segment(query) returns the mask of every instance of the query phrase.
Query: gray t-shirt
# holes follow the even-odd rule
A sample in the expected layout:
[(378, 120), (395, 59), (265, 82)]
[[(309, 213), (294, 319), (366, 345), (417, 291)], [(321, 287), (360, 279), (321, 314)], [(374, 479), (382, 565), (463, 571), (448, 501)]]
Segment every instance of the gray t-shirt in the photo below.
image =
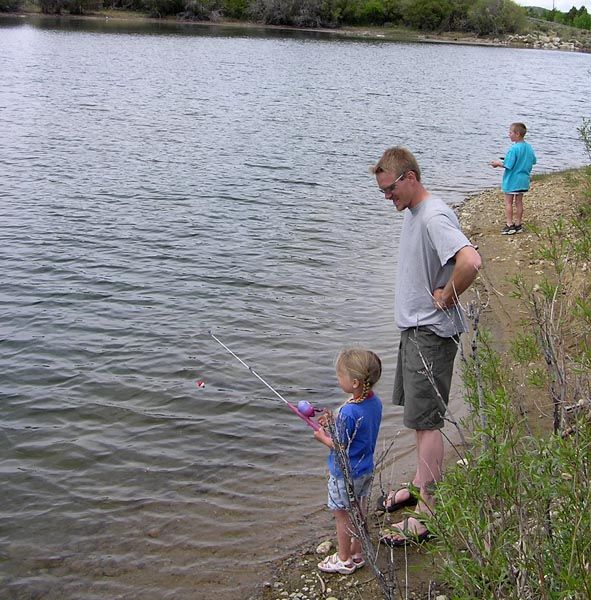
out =
[(430, 196), (414, 208), (405, 210), (400, 242), (395, 297), (395, 319), (397, 327), (404, 329), (421, 326), (426, 327), (438, 335), (446, 338), (467, 330), (461, 307), (457, 306), (442, 312), (434, 307), (432, 293), (436, 288), (443, 287), (451, 277), (455, 262), (453, 258), (460, 249), (471, 244), (461, 230), (456, 214), (439, 198)]

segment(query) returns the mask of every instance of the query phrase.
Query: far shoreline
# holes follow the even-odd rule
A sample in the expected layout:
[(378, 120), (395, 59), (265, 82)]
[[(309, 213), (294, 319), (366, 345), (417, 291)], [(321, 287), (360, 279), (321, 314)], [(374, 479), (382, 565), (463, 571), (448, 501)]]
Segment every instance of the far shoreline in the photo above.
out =
[[(15, 18), (54, 19), (68, 21), (112, 21), (178, 25), (185, 26), (231, 28), (238, 29), (298, 33), (314, 33), (346, 39), (406, 43), (426, 43), (524, 49), (541, 49), (572, 52), (591, 53), (591, 30), (585, 44), (570, 35), (568, 44), (562, 41), (557, 35), (545, 34), (540, 31), (532, 32), (523, 35), (483, 36), (462, 32), (425, 32), (402, 27), (350, 26), (335, 28), (303, 28), (288, 26), (270, 25), (249, 21), (242, 21), (223, 18), (217, 21), (186, 20), (175, 17), (155, 18), (139, 12), (108, 9), (82, 15), (60, 14), (44, 14), (39, 11), (23, 10), (16, 12), (0, 13), (0, 18)], [(556, 41), (551, 43), (543, 42), (547, 39)], [(548, 26), (554, 25), (548, 21)]]

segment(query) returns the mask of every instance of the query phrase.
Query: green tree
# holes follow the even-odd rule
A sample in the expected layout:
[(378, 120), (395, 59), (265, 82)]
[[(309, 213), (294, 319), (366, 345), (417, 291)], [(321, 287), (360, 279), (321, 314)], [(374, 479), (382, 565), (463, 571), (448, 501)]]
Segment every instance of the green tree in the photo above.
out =
[(183, 0), (146, 0), (145, 8), (149, 13), (150, 16), (159, 18), (171, 15), (181, 14), (185, 9), (185, 4)]
[(331, 0), (253, 0), (249, 8), (249, 15), (255, 20), (271, 25), (283, 25), (301, 27), (334, 27), (338, 18), (337, 5)]
[(453, 10), (453, 6), (450, 0), (417, 0), (416, 2), (408, 1), (403, 8), (403, 19), (405, 24), (415, 29), (434, 31), (441, 28), (442, 24), (448, 23)]
[(516, 33), (523, 29), (525, 22), (525, 10), (510, 0), (477, 0), (468, 13), (468, 27), (480, 35), (497, 35), (507, 33)]
[(156, 0), (160, 3), (164, 3), (164, 10), (172, 11), (157, 16), (164, 16), (167, 14), (179, 14), (182, 18), (196, 20), (211, 20), (213, 15), (222, 12), (222, 7), (221, 0), (186, 0), (183, 7), (182, 0)]
[(573, 20), (573, 26), (582, 29), (591, 30), (591, 15), (588, 13), (586, 8), (583, 5), (580, 10), (578, 15)]
[(62, 0), (39, 0), (39, 4), (42, 14), (61, 14), (64, 7), (64, 4)]
[(21, 9), (23, 4), (23, 0), (0, 0), (0, 12), (15, 12)]
[(234, 19), (245, 19), (248, 13), (248, 0), (224, 0), (223, 7), (223, 13), (228, 17)]
[(64, 9), (68, 11), (71, 15), (83, 15), (93, 11), (100, 10), (102, 7), (102, 0), (64, 0), (62, 5)]

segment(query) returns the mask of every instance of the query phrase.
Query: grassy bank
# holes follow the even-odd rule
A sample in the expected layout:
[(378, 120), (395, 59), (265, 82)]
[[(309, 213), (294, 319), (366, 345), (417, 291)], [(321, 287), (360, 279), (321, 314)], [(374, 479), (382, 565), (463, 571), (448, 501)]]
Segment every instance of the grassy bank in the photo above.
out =
[[(591, 314), (588, 303), (591, 262), (591, 170), (586, 168), (535, 177), (525, 201), (526, 232), (512, 236), (499, 235), (504, 219), (502, 192), (489, 189), (469, 199), (459, 210), (463, 227), (484, 258), (484, 267), (470, 299), (480, 314), (473, 347), (469, 342), (465, 350), (465, 385), (474, 418), (469, 427), (473, 447), (457, 449), (470, 460), (468, 469), (455, 465), (456, 456), (450, 456), (446, 479), (439, 489), (439, 512), (431, 524), (439, 539), (427, 547), (402, 550), (379, 549), (384, 569), (392, 558), (402, 598), (435, 598), (438, 594), (457, 599), (508, 598), (591, 598), (591, 575), (587, 561), (591, 553), (591, 491), (588, 481), (591, 470), (590, 384), (589, 377)], [(261, 589), (260, 600), (275, 600), (288, 597), (301, 599), (376, 600), (383, 597), (367, 567), (350, 577), (320, 575), (316, 570), (315, 539), (298, 554), (276, 565), (276, 578)], [(557, 384), (564, 373), (560, 406), (561, 425), (554, 434)], [(547, 362), (542, 340), (552, 339), (556, 360)], [(384, 518), (373, 517), (371, 526), (375, 540)], [(536, 302), (550, 310), (535, 313)]]

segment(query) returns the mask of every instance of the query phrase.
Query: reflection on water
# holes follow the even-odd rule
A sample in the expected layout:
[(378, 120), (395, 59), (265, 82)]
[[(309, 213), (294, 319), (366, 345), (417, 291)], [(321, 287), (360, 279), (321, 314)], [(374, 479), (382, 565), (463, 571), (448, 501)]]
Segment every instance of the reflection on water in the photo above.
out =
[[(0, 158), (1, 375), (3, 480), (0, 553), (4, 586), (18, 597), (101, 598), (109, 597), (176, 598), (245, 597), (269, 570), (270, 562), (333, 531), (325, 509), (324, 451), (278, 399), (206, 334), (210, 328), (287, 398), (334, 406), (341, 400), (331, 364), (342, 344), (363, 342), (384, 357), (385, 375), (377, 390), (387, 403), (392, 382), (397, 335), (392, 321), (393, 277), (400, 217), (378, 193), (366, 169), (388, 144), (405, 143), (418, 153), (426, 185), (452, 203), (474, 189), (499, 184), (500, 175), (486, 165), (507, 147), (506, 126), (517, 119), (526, 122), (543, 171), (580, 164), (585, 160), (576, 130), (589, 84), (580, 74), (589, 68), (590, 56), (489, 48), (335, 41), (330, 36), (172, 25), (26, 19), (0, 21), (0, 132), (5, 149)], [(406, 480), (412, 440), (402, 433), (387, 478)], [(382, 444), (401, 428), (399, 410), (386, 407)]]

